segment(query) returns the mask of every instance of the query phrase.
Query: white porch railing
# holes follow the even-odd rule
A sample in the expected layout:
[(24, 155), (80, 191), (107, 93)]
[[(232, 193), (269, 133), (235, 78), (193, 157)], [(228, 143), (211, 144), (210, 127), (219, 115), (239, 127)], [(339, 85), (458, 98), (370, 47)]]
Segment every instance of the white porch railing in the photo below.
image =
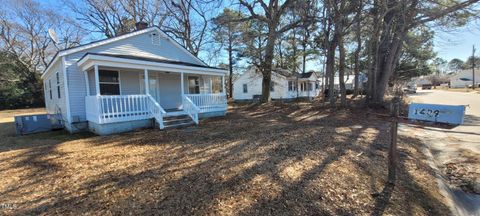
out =
[(218, 111), (222, 111), (226, 110), (228, 106), (227, 103), (227, 99), (225, 94), (221, 93), (216, 93), (218, 94), (184, 94), (199, 108), (201, 113), (208, 112)]
[(197, 125), (199, 124), (199, 120), (198, 115), (199, 114), (201, 110), (196, 106), (188, 96), (184, 95), (182, 99), (183, 109), (192, 119)]
[(164, 124), (163, 117), (166, 113), (166, 112), (151, 95), (148, 95), (147, 107), (150, 112), (152, 116), (159, 124), (160, 129), (162, 129), (164, 128)]
[(100, 124), (127, 121), (144, 119), (149, 118), (150, 114), (149, 110), (147, 106), (147, 99), (148, 99), (146, 95), (114, 95), (110, 96), (86, 96), (86, 108), (87, 120), (95, 122)]
[(107, 96), (104, 95), (100, 96), (86, 96), (86, 114), (87, 120), (100, 124), (146, 119), (154, 117), (163, 129), (163, 116), (165, 112), (161, 106), (150, 96), (146, 95), (121, 95)]
[[(161, 129), (165, 128), (163, 118), (167, 113), (155, 99), (149, 95), (116, 95), (108, 96), (102, 95), (100, 96), (86, 96), (85, 100), (87, 120), (99, 124), (111, 123), (154, 118), (158, 122)], [(183, 111), (191, 117), (193, 121), (197, 124), (199, 123), (199, 113), (219, 111), (225, 111), (227, 108), (227, 100), (225, 94), (187, 94), (182, 97)]]

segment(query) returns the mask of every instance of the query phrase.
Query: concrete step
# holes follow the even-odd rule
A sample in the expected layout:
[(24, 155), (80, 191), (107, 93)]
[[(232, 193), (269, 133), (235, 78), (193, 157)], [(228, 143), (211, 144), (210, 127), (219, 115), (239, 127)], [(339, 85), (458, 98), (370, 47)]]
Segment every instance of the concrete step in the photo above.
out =
[(192, 125), (195, 125), (195, 123), (191, 118), (189, 115), (180, 115), (176, 116), (168, 116), (163, 118), (165, 129), (178, 128), (184, 127)]
[(164, 124), (179, 122), (184, 121), (192, 121), (192, 119), (188, 116), (181, 118), (164, 118)]
[(195, 125), (195, 122), (191, 121), (187, 121), (189, 122), (181, 122), (173, 124), (164, 124), (165, 128), (164, 129), (180, 128), (189, 126), (194, 125)]
[(179, 119), (190, 119), (190, 116), (188, 115), (179, 115), (175, 116), (166, 116), (163, 118), (165, 123), (166, 120), (167, 121)]

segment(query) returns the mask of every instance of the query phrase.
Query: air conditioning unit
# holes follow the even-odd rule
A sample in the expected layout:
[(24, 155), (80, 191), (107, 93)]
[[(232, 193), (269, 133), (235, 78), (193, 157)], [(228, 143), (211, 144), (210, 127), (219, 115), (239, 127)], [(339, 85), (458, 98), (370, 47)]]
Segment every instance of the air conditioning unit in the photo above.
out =
[(61, 114), (38, 114), (36, 115), (31, 115), (15, 116), (15, 121), (16, 131), (17, 135), (22, 135), (49, 131), (57, 129), (63, 129), (63, 122)]

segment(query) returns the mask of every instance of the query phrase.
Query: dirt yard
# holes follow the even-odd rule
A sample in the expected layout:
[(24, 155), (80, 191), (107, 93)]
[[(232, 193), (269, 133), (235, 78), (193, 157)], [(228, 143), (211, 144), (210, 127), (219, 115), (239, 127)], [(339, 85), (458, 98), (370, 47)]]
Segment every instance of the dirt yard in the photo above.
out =
[(15, 137), (11, 115), (30, 112), (26, 110), (0, 112), (0, 195), (0, 213), (15, 214), (87, 214), (116, 215), (120, 214), (195, 215), (368, 215), (450, 215), (437, 188), (433, 173), (421, 152), (422, 143), (413, 137), (399, 137), (400, 156), (401, 164), (396, 185), (389, 185), (385, 182), (388, 144), (388, 123), (367, 115), (365, 110), (338, 111), (334, 114), (323, 108), (304, 103), (299, 105), (236, 105), (230, 108), (226, 117), (201, 121), (200, 126), (166, 131), (151, 129), (104, 137), (82, 134), (69, 135), (61, 131)]

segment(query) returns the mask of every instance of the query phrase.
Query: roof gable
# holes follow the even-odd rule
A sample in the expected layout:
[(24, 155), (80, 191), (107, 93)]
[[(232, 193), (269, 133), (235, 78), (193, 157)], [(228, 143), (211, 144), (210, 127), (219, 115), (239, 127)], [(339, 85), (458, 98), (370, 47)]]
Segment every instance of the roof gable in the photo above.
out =
[[(156, 26), (153, 26), (142, 30), (136, 31), (115, 37), (101, 40), (69, 49), (58, 52), (60, 56), (73, 54), (74, 53), (99, 47), (104, 46), (134, 37), (154, 32), (154, 31), (158, 33), (160, 37), (162, 42), (167, 42), (175, 48), (184, 54), (188, 55), (197, 64), (203, 65), (207, 65), (201, 60), (190, 52), (184, 47), (167, 35)], [(149, 41), (151, 41), (151, 38), (145, 38)], [(163, 47), (161, 43), (159, 47)], [(154, 44), (150, 46), (155, 46)], [(123, 53), (126, 54), (128, 53)]]
[[(67, 49), (58, 51), (43, 73), (49, 70), (54, 62), (58, 61), (60, 57), (78, 54), (78, 55), (83, 56), (85, 52), (97, 52), (101, 53), (103, 48), (106, 48), (103, 50), (113, 50), (117, 44), (126, 43), (133, 43), (128, 41), (133, 39), (135, 37), (149, 35), (154, 32), (158, 33), (163, 43), (159, 44), (157, 52), (161, 52), (160, 48), (166, 49), (164, 44), (168, 44), (168, 49), (174, 49), (174, 52), (169, 51), (165, 53), (169, 54), (176, 53), (184, 59), (174, 58), (173, 59), (166, 57), (164, 59), (182, 61), (186, 61), (195, 64), (207, 66), (207, 64), (194, 55), (181, 45), (162, 31), (156, 26), (151, 27), (111, 38), (95, 41), (90, 43)], [(129, 49), (119, 48), (116, 53), (111, 54), (121, 54), (125, 55), (142, 53), (142, 48), (136, 49)], [(151, 42), (151, 38), (143, 38), (138, 42)], [(152, 50), (157, 49), (156, 45), (151, 45), (146, 48)], [(132, 48), (136, 44), (129, 44)], [(155, 57), (153, 53), (152, 55), (145, 57)], [(160, 55), (159, 59), (163, 58)], [(108, 51), (104, 52), (108, 54)]]

